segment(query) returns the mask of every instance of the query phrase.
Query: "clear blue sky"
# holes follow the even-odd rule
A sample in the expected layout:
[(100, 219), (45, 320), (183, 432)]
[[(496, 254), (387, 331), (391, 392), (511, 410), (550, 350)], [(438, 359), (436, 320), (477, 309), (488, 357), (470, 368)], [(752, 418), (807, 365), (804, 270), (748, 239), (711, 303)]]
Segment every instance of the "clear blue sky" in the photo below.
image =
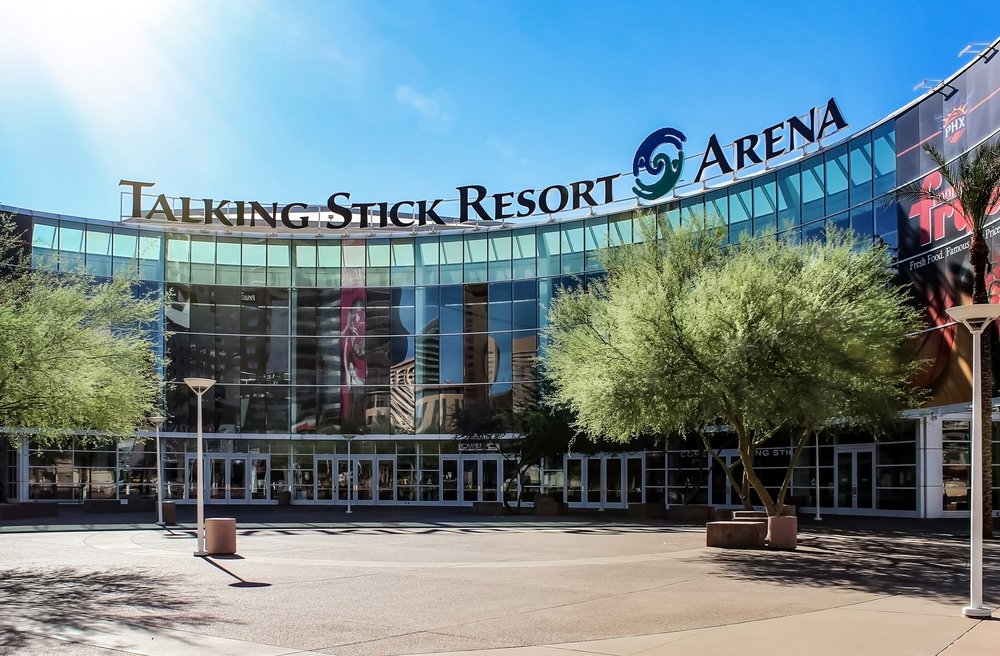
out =
[(111, 218), (118, 216), (120, 178), (156, 182), (159, 193), (270, 202), (323, 202), (334, 191), (349, 191), (353, 201), (454, 198), (457, 184), (483, 184), (492, 192), (535, 188), (629, 170), (636, 147), (653, 130), (670, 125), (685, 130), (693, 153), (716, 131), (722, 143), (759, 131), (835, 96), (854, 132), (916, 98), (912, 87), (925, 78), (944, 78), (969, 60), (955, 56), (968, 42), (991, 41), (1000, 34), (1000, 2), (883, 1), (682, 3), (678, 2), (280, 2), (255, 1), (82, 3), (0, 0), (0, 203), (72, 215)]

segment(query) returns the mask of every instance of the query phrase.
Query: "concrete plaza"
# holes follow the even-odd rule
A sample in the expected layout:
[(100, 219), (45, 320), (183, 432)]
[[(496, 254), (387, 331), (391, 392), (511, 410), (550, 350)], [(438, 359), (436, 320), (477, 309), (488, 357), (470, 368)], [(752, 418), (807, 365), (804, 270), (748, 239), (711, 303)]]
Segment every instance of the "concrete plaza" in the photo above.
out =
[[(965, 620), (959, 610), (968, 600), (967, 538), (964, 524), (895, 520), (836, 520), (802, 527), (801, 546), (796, 552), (737, 552), (704, 548), (704, 528), (605, 516), (479, 518), (460, 509), (359, 509), (347, 516), (342, 508), (210, 508), (210, 515), (235, 514), (239, 521), (238, 557), (193, 558), (192, 508), (181, 508), (179, 527), (160, 530), (143, 515), (93, 516), (70, 511), (39, 526), (26, 519), (0, 527), (0, 653), (122, 654), (407, 654), (500, 649), (499, 653), (556, 655), (581, 654), (897, 654), (962, 656), (1000, 653), (1000, 622)], [(986, 604), (1000, 604), (1000, 543), (986, 544)]]

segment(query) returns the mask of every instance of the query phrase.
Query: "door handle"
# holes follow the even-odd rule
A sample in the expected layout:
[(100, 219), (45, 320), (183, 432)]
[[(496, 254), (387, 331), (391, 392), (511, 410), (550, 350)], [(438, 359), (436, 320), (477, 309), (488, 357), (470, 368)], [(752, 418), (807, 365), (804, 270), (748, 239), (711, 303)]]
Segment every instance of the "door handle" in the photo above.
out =
[(857, 496), (857, 486), (855, 485), (856, 486), (852, 486), (852, 496)]

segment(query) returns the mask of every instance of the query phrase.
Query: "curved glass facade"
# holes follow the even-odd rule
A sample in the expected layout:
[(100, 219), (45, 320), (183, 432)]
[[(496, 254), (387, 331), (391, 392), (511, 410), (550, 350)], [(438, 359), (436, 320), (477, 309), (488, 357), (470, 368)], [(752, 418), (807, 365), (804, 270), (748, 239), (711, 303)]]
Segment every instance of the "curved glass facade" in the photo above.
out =
[[(914, 284), (915, 302), (927, 309), (930, 326), (944, 324), (937, 306), (962, 294), (964, 255), (959, 248), (928, 267), (914, 264), (968, 237), (964, 223), (939, 208), (896, 205), (890, 194), (904, 183), (932, 178), (933, 165), (920, 146), (932, 143), (952, 158), (995, 136), (1000, 126), (1000, 64), (981, 56), (936, 90), (867, 130), (804, 154), (786, 164), (639, 209), (633, 199), (592, 216), (525, 225), (451, 226), (442, 231), (375, 233), (366, 238), (325, 233), (314, 236), (78, 219), (5, 208), (32, 219), (31, 249), (34, 266), (108, 276), (139, 264), (140, 291), (164, 294), (169, 301), (162, 317), (161, 345), (169, 359), (165, 434), (170, 452), (168, 495), (189, 500), (190, 438), (195, 430), (195, 397), (181, 381), (188, 376), (207, 376), (219, 381), (205, 396), (203, 429), (216, 456), (207, 467), (227, 499), (274, 500), (279, 487), (294, 489), (301, 500), (343, 502), (345, 472), (352, 472), (371, 502), (464, 502), (496, 499), (505, 473), (498, 455), (460, 455), (448, 431), (449, 417), (466, 402), (485, 401), (502, 410), (533, 402), (537, 389), (535, 361), (549, 304), (558, 286), (584, 285), (602, 274), (597, 249), (637, 241), (639, 217), (652, 212), (677, 226), (703, 211), (721, 216), (733, 242), (743, 233), (788, 235), (795, 239), (821, 239), (827, 225), (847, 228), (888, 245), (898, 259), (901, 282)], [(681, 502), (691, 486), (704, 486), (690, 498), (730, 506), (724, 478), (690, 451), (566, 459), (541, 465), (531, 474), (532, 491), (562, 489), (569, 503)], [(928, 435), (925, 427), (879, 450), (825, 444), (819, 455), (822, 505), (843, 510), (836, 485), (849, 468), (854, 485), (868, 466), (873, 511), (934, 513), (918, 501), (918, 489), (934, 483), (916, 475)], [(944, 365), (925, 381), (939, 406), (955, 403), (965, 392), (952, 379), (961, 368), (955, 330), (930, 332), (926, 345)], [(148, 482), (149, 465), (138, 446), (123, 471), (120, 452), (107, 489), (120, 496), (122, 479)], [(816, 449), (807, 448), (793, 484), (793, 494), (814, 505)], [(348, 463), (341, 434), (349, 430), (366, 436)], [(779, 473), (788, 457), (778, 448), (770, 455)]]

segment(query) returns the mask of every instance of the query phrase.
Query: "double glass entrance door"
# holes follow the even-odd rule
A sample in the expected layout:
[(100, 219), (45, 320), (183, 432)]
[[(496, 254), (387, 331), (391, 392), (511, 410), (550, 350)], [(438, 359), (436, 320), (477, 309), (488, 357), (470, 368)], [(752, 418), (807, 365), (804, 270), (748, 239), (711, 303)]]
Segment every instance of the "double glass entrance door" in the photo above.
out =
[(868, 514), (874, 512), (874, 445), (863, 445), (855, 447), (837, 447), (835, 481), (836, 479), (836, 507), (840, 512), (855, 514)]
[[(571, 506), (596, 508), (611, 507), (623, 507), (626, 503), (626, 497), (623, 493), (623, 478), (624, 459), (620, 457), (607, 457), (575, 458), (571, 457), (566, 460), (566, 500)], [(641, 460), (636, 460), (639, 464), (639, 475), (641, 479)]]
[(458, 456), (460, 457), (443, 457), (441, 461), (441, 475), (442, 479), (441, 500), (447, 503), (470, 503), (482, 501), (499, 501), (499, 481), (502, 470), (499, 458)]
[[(267, 456), (253, 455), (217, 455), (211, 454), (205, 456), (205, 469), (203, 473), (203, 483), (206, 488), (206, 502), (223, 503), (245, 503), (249, 501), (267, 501), (269, 496), (269, 460)], [(187, 499), (194, 500), (198, 498), (196, 458), (188, 457), (188, 474)]]
[(302, 489), (296, 498), (300, 500), (315, 500), (321, 503), (336, 503), (347, 504), (349, 499), (352, 504), (367, 505), (395, 500), (395, 462), (393, 457), (361, 456), (336, 456), (327, 458), (317, 457), (315, 462), (316, 472), (315, 497), (310, 483), (307, 489)]

